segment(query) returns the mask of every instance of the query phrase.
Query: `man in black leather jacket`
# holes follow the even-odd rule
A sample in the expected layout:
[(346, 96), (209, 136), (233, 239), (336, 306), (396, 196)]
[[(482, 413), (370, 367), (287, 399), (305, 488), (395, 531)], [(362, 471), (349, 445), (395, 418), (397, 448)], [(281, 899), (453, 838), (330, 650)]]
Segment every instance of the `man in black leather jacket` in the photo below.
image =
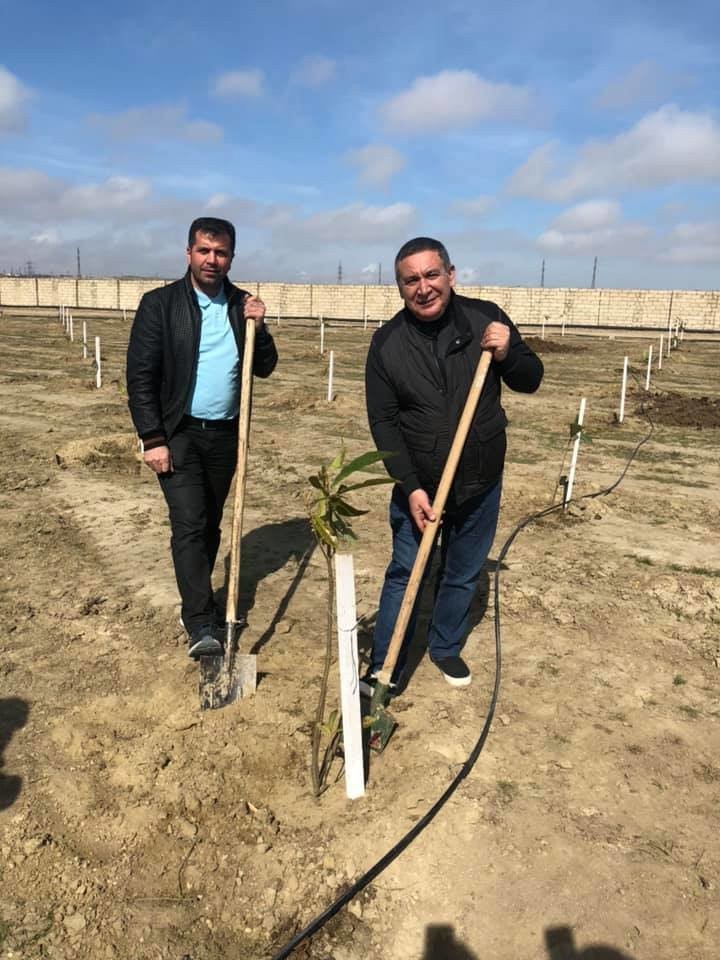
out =
[[(362, 689), (368, 694), (384, 661), (422, 533), (428, 523), (441, 519), (440, 560), (433, 612), (428, 631), (428, 652), (448, 683), (459, 688), (471, 683), (471, 671), (459, 654), (468, 631), (470, 606), (497, 527), (506, 444), (506, 417), (500, 402), (501, 382), (516, 391), (531, 393), (538, 389), (544, 373), (541, 361), (522, 340), (516, 328), (496, 303), (455, 295), (455, 270), (443, 245), (437, 240), (422, 237), (406, 242), (395, 259), (396, 281), (406, 307), (374, 334), (366, 362), (366, 400), (370, 428), (378, 449), (392, 452), (385, 462), (389, 474), (396, 480), (389, 508), (394, 550), (385, 576), (374, 633), (372, 661)], [(492, 351), (492, 360), (442, 519), (435, 516), (432, 503), (482, 350)], [(418, 614), (416, 604), (393, 675), (393, 685), (399, 682)]]
[(156, 473), (168, 505), (172, 533), (171, 548), (177, 583), (182, 602), (182, 622), (189, 635), (190, 657), (222, 653), (220, 615), (215, 609), (211, 579), (219, 544), (222, 512), (236, 466), (239, 395), (246, 318), (253, 318), (256, 329), (253, 374), (267, 378), (278, 362), (274, 342), (264, 323), (265, 307), (261, 300), (232, 285), (227, 278), (235, 248), (235, 228), (228, 221), (208, 217), (195, 220), (189, 230), (187, 253), (188, 270), (184, 278), (143, 295), (132, 326), (127, 357), (128, 406), (142, 444), (145, 464)]

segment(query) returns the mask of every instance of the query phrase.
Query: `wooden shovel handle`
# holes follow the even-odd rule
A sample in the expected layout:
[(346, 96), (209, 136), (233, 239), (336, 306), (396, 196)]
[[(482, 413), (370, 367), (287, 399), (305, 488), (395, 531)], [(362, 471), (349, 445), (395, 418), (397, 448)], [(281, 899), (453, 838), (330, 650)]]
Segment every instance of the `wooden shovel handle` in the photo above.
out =
[(237, 599), (239, 579), (242, 523), (247, 469), (247, 458), (252, 391), (252, 378), (255, 337), (255, 320), (249, 317), (245, 320), (245, 337), (241, 377), (238, 428), (238, 446), (230, 552), (230, 562), (226, 606), (226, 619), (228, 624), (237, 623)]
[(432, 547), (437, 535), (445, 506), (485, 381), (492, 357), (492, 351), (483, 350), (481, 354), (457, 429), (442, 474), (432, 507), (436, 520), (426, 524), (404, 595), (383, 666), (378, 676), (379, 683), (385, 685), (389, 684), (405, 634)]

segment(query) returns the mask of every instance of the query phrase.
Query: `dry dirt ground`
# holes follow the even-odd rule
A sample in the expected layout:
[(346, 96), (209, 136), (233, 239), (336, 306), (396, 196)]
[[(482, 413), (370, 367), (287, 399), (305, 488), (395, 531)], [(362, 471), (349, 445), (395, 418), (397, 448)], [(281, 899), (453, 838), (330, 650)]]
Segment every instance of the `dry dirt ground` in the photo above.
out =
[[(363, 409), (362, 366), (371, 330), (328, 328), (325, 347), (335, 351), (336, 395), (328, 404), (316, 329), (274, 326), (281, 360), (274, 376), (256, 387), (240, 586), (248, 623), (240, 643), (258, 654), (261, 679), (256, 695), (220, 711), (198, 711), (198, 670), (186, 657), (171, 566), (164, 504), (154, 478), (139, 465), (122, 382), (127, 327), (120, 319), (91, 322), (89, 335), (101, 334), (105, 385), (95, 390), (93, 368), (55, 319), (21, 319), (5, 313), (0, 322), (1, 550), (0, 643), (0, 958), (92, 960), (258, 960), (272, 956), (410, 829), (450, 783), (477, 740), (488, 706), (495, 672), (491, 577), (481, 592), (465, 653), (476, 678), (467, 690), (448, 688), (417, 646), (411, 680), (392, 708), (400, 727), (383, 755), (371, 757), (366, 797), (349, 803), (340, 777), (318, 801), (311, 794), (309, 737), (321, 670), (326, 585), (324, 560), (313, 546), (303, 507), (308, 477), (345, 442), (353, 455), (371, 448)], [(684, 343), (653, 374), (651, 413), (656, 426), (619, 486), (607, 497), (583, 500), (524, 529), (507, 556), (501, 580), (503, 679), (494, 725), (479, 761), (446, 806), (403, 854), (294, 956), (322, 960), (710, 960), (720, 955), (719, 706), (720, 622), (719, 399), (720, 344)], [(552, 503), (579, 397), (587, 396), (586, 429), (592, 440), (581, 447), (575, 493), (581, 496), (612, 485), (649, 427), (641, 411), (644, 343), (568, 338), (537, 343), (547, 367), (544, 385), (534, 397), (504, 394), (511, 425), (501, 524), (493, 558), (519, 519)], [(371, 511), (357, 522), (356, 572), (361, 650), (366, 649), (389, 546), (385, 487), (372, 487), (355, 501)], [(623, 424), (616, 423), (622, 359), (628, 353), (633, 374)]]

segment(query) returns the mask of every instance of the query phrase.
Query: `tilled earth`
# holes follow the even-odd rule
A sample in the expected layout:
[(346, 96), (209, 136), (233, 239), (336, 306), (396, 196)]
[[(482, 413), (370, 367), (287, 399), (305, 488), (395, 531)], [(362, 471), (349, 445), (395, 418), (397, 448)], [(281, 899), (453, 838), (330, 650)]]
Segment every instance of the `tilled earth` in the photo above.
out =
[[(325, 642), (326, 574), (305, 518), (306, 477), (334, 456), (343, 438), (352, 455), (371, 448), (363, 408), (362, 369), (370, 331), (329, 327), (325, 347), (335, 350), (335, 397), (326, 402), (327, 363), (311, 327), (273, 326), (282, 362), (270, 380), (256, 384), (241, 576), (241, 608), (248, 615), (240, 650), (257, 652), (261, 677), (256, 695), (219, 711), (199, 712), (197, 668), (186, 658), (170, 561), (165, 507), (154, 478), (141, 467), (126, 407), (123, 367), (127, 328), (120, 319), (93, 322), (103, 345), (103, 387), (56, 320), (16, 319), (6, 311), (1, 319), (0, 616), (0, 958), (98, 960), (258, 960), (271, 957), (418, 822), (461, 769), (482, 728), (495, 676), (492, 576), (482, 585), (466, 650), (475, 681), (466, 691), (448, 688), (426, 659), (419, 630), (408, 687), (391, 706), (400, 726), (383, 755), (370, 757), (366, 797), (349, 802), (337, 763), (329, 790), (315, 800), (310, 777), (310, 739)], [(534, 397), (504, 394), (511, 423), (501, 526), (492, 558), (520, 520), (556, 501), (580, 395), (588, 399), (573, 505), (525, 527), (504, 559), (500, 582), (503, 681), (492, 731), (478, 762), (434, 820), (401, 856), (292, 956), (340, 960), (386, 957), (401, 960), (712, 960), (720, 937), (719, 746), (720, 587), (718, 425), (720, 344), (686, 342), (666, 359), (645, 396), (643, 342), (566, 339), (535, 343), (546, 364), (546, 382)], [(361, 651), (366, 652), (389, 545), (385, 487), (372, 487), (355, 501), (371, 512), (356, 522), (355, 566)], [(620, 377), (625, 353), (632, 373), (624, 423), (618, 423)], [(604, 496), (588, 496), (613, 486), (635, 449), (637, 453), (621, 483)]]

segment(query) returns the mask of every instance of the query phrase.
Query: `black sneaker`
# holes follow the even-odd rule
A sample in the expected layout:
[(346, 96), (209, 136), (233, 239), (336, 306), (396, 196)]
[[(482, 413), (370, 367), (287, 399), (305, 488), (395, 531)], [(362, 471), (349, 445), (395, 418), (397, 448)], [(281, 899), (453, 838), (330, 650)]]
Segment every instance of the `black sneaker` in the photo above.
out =
[(211, 624), (207, 624), (193, 632), (189, 639), (188, 654), (191, 658), (196, 660), (205, 656), (218, 656), (223, 654), (223, 647), (216, 635), (216, 627)]
[(460, 656), (452, 656), (431, 661), (438, 667), (445, 679), (451, 686), (458, 687), (464, 687), (470, 685), (472, 678), (471, 672), (469, 668)]
[[(360, 695), (368, 698), (372, 698), (377, 683), (378, 671), (373, 672), (369, 671), (359, 681), (359, 689)], [(398, 683), (391, 681), (389, 684), (389, 690), (391, 695), (395, 694), (398, 688)]]

